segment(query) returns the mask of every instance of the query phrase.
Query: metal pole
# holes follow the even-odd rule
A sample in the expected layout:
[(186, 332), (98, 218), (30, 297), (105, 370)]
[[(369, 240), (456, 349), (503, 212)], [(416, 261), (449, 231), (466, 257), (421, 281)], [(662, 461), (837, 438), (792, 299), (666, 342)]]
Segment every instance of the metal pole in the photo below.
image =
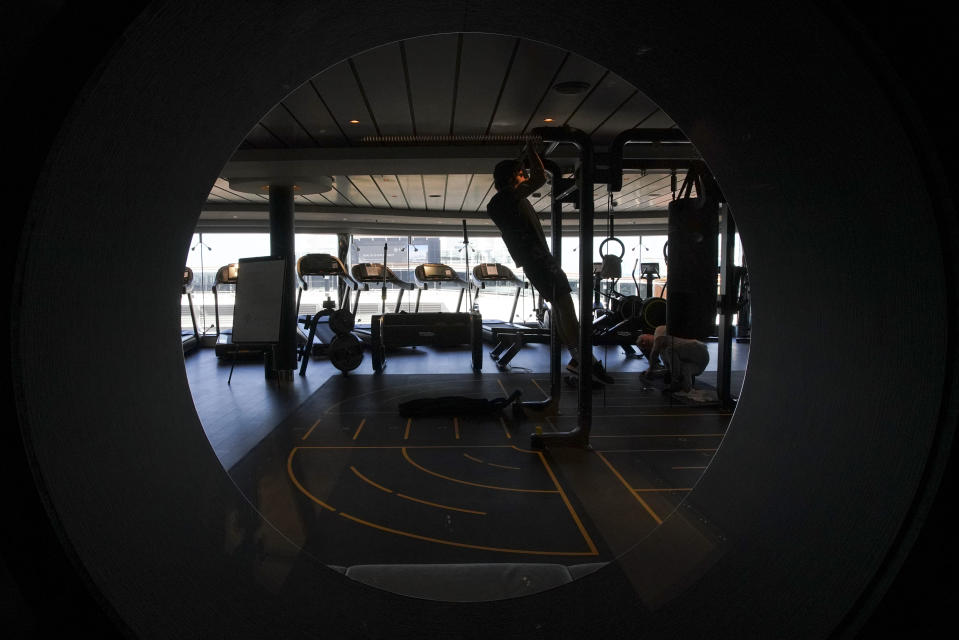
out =
[(271, 255), (285, 258), (285, 276), (281, 302), (280, 325), (279, 337), (273, 364), (278, 380), (293, 380), (293, 371), (296, 367), (296, 337), (295, 298), (294, 293), (295, 245), (293, 188), (289, 185), (271, 185), (269, 192), (269, 210)]
[[(569, 128), (555, 128), (546, 127), (534, 129), (532, 133), (542, 136), (543, 142), (575, 144), (580, 154), (580, 163), (575, 186), (579, 205), (580, 261), (579, 267), (580, 305), (579, 340), (580, 354), (578, 392), (577, 426), (568, 432), (536, 433), (531, 436), (531, 447), (542, 448), (548, 446), (565, 446), (589, 448), (592, 414), (592, 380), (591, 376), (592, 356), (592, 324), (591, 320), (592, 304), (591, 289), (593, 226), (594, 207), (593, 202), (594, 162), (592, 145), (589, 136), (581, 131)], [(556, 178), (554, 173), (553, 197), (558, 199), (556, 195)], [(551, 367), (555, 356), (551, 352)]]
[(719, 305), (720, 321), (718, 332), (717, 390), (719, 402), (724, 409), (732, 409), (735, 403), (731, 395), (730, 386), (731, 371), (732, 317), (735, 312), (738, 295), (733, 252), (734, 251), (736, 227), (727, 205), (720, 208), (720, 230), (722, 258), (720, 269), (721, 292)]

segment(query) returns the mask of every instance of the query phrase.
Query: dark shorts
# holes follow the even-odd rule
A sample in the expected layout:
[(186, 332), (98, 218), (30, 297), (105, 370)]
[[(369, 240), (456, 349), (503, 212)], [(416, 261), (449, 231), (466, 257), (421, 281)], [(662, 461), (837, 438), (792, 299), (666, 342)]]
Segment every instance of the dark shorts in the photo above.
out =
[(549, 252), (534, 248), (524, 262), (524, 273), (534, 287), (546, 301), (553, 302), (556, 296), (571, 292), (571, 287), (566, 275)]

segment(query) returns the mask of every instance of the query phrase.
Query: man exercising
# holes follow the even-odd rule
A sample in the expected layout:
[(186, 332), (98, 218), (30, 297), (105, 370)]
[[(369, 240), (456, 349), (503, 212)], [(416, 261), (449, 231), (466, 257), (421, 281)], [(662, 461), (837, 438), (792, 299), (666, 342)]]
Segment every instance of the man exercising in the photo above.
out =
[[(497, 193), (492, 197), (487, 206), (489, 216), (499, 229), (509, 252), (517, 266), (523, 267), (526, 275), (542, 297), (552, 304), (552, 319), (555, 323), (558, 337), (567, 348), (572, 358), (566, 369), (578, 376), (580, 359), (579, 346), (579, 327), (571, 294), (571, 288), (567, 277), (549, 250), (544, 232), (537, 216), (527, 197), (546, 183), (546, 177), (542, 161), (529, 142), (524, 149), (522, 159), (502, 160), (494, 167), (494, 183)], [(593, 379), (605, 383), (615, 382), (591, 353)], [(529, 176), (525, 171), (524, 164), (529, 166)]]
[[(709, 362), (708, 350), (705, 344), (697, 340), (681, 338), (666, 335), (666, 325), (659, 325), (653, 334), (641, 334), (636, 343), (649, 362), (649, 369), (639, 375), (643, 382), (649, 382), (652, 378), (661, 376), (668, 370), (670, 374), (670, 385), (667, 389), (672, 392), (678, 391), (689, 392), (692, 388), (693, 378), (704, 371)], [(664, 365), (660, 365), (660, 356)]]

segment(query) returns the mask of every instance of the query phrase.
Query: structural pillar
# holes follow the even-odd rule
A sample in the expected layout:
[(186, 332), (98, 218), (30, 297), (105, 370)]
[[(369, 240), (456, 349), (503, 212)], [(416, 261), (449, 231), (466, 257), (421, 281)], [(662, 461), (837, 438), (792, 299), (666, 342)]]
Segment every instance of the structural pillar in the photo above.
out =
[(732, 316), (736, 312), (738, 288), (734, 258), (736, 225), (730, 213), (728, 205), (723, 205), (720, 210), (721, 265), (720, 273), (721, 292), (719, 306), (719, 318), (717, 356), (717, 392), (720, 403), (724, 409), (731, 410), (735, 404), (731, 394), (731, 350), (733, 330), (732, 323)]
[(279, 338), (272, 359), (276, 377), (281, 380), (293, 380), (293, 372), (296, 367), (296, 329), (295, 290), (295, 234), (293, 189), (291, 185), (270, 184), (269, 195), (270, 250), (272, 256), (285, 258), (285, 274), (281, 303)]

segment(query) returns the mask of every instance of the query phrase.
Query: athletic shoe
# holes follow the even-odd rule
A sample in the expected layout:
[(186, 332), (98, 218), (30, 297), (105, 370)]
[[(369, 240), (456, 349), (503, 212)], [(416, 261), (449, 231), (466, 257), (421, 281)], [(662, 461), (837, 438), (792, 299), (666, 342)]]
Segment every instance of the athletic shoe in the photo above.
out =
[[(601, 362), (595, 361), (592, 368), (591, 375), (593, 381), (603, 384), (611, 384), (615, 382), (613, 378), (607, 374)], [(567, 366), (567, 371), (576, 376), (579, 376), (579, 368), (578, 363), (575, 359), (571, 359)]]
[(607, 384), (613, 384), (615, 381), (605, 370), (600, 360), (593, 363), (592, 372), (592, 378), (596, 381)]

